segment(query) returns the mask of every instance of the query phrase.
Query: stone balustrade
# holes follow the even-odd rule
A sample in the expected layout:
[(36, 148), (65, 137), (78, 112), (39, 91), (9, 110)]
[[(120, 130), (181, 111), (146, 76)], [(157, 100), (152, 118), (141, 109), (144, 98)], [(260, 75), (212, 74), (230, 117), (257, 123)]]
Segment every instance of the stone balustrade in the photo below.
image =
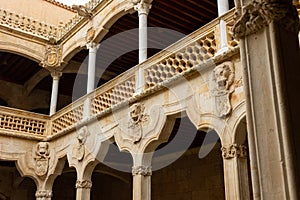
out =
[[(112, 108), (127, 102), (133, 102), (138, 98), (154, 93), (157, 89), (166, 82), (170, 82), (178, 77), (188, 74), (195, 68), (200, 68), (208, 63), (213, 63), (215, 59), (222, 62), (222, 56), (216, 56), (218, 49), (218, 43), (219, 39), (217, 27), (221, 18), (227, 23), (228, 29), (228, 45), (231, 51), (238, 51), (238, 41), (233, 39), (231, 29), (233, 18), (233, 10), (214, 20), (157, 54), (153, 56), (144, 62), (134, 67), (98, 88), (93, 92), (81, 98), (59, 111), (50, 118), (46, 118), (37, 114), (25, 115), (20, 111), (16, 112), (11, 108), (11, 115), (1, 115), (1, 129), (9, 130), (13, 131), (17, 128), (20, 133), (24, 134), (44, 136), (53, 136), (63, 134), (73, 129), (78, 125), (92, 118), (98, 117), (106, 113), (111, 112)], [(135, 92), (138, 73), (137, 72), (140, 67), (144, 70), (145, 86), (142, 94), (136, 94)], [(15, 122), (9, 118), (15, 118), (22, 122)], [(33, 129), (26, 129), (28, 123)], [(98, 3), (93, 1), (95, 6)]]

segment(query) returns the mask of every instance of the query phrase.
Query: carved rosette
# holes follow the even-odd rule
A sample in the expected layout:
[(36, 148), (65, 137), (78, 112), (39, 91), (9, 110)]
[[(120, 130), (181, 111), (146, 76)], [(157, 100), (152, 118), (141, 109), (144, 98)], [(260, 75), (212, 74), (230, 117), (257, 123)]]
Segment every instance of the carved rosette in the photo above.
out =
[(129, 135), (132, 139), (133, 143), (138, 143), (143, 137), (143, 123), (148, 121), (149, 119), (149, 115), (146, 115), (144, 112), (145, 108), (143, 104), (139, 103), (136, 103), (131, 106), (130, 107), (129, 112), (130, 120), (128, 125), (129, 131)]
[(76, 183), (75, 187), (77, 188), (90, 189), (92, 186), (92, 182), (88, 180), (77, 180)]
[(42, 66), (47, 69), (51, 71), (56, 68), (60, 66), (62, 61), (62, 49), (61, 45), (47, 45), (45, 50), (45, 54), (44, 59), (42, 62)]
[(151, 5), (149, 0), (132, 0), (132, 2), (134, 5), (134, 10), (138, 11), (139, 16), (140, 15), (143, 14), (148, 15), (152, 6), (153, 5)]
[(221, 64), (215, 67), (213, 71), (213, 81), (214, 85), (212, 93), (215, 98), (215, 108), (217, 113), (219, 117), (226, 117), (231, 111), (230, 96), (234, 89), (233, 85), (234, 81), (235, 73), (233, 65), (233, 63), (228, 61)]
[(35, 169), (34, 167), (35, 173), (39, 176), (44, 176), (48, 173), (50, 155), (49, 144), (48, 142), (39, 142), (36, 146), (35, 154), (34, 158), (35, 162)]
[(86, 43), (88, 43), (92, 42), (95, 36), (95, 29), (92, 27), (88, 29), (86, 36)]
[(221, 149), (223, 158), (225, 159), (229, 159), (237, 157), (238, 158), (246, 158), (247, 156), (247, 147), (244, 145), (233, 144), (228, 146), (223, 146)]
[(233, 27), (234, 37), (238, 38), (242, 38), (246, 36), (257, 32), (267, 25), (273, 21), (277, 22), (283, 27), (287, 30), (294, 32), (298, 34), (300, 27), (297, 10), (290, 2), (277, 1), (271, 0), (261, 2), (253, 1), (249, 4), (245, 6), (240, 10), (236, 11), (235, 16), (235, 23)]
[(133, 176), (138, 175), (146, 176), (150, 176), (152, 175), (152, 171), (151, 166), (133, 166), (132, 169), (132, 174)]
[(84, 157), (85, 153), (85, 144), (88, 136), (90, 135), (88, 130), (86, 126), (85, 126), (81, 128), (80, 128), (77, 133), (77, 143), (74, 145), (73, 150), (73, 158), (75, 158), (79, 161), (82, 161)]
[(35, 193), (36, 199), (47, 199), (52, 197), (52, 191), (46, 190), (42, 190), (38, 191)]

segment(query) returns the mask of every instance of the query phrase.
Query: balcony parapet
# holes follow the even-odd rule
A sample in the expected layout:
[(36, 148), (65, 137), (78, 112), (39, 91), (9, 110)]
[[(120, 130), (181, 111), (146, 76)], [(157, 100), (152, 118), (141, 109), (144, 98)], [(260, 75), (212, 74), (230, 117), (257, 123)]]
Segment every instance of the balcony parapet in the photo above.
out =
[(50, 117), (45, 115), (29, 112), (17, 109), (0, 106), (0, 133), (2, 134), (20, 137), (40, 140), (47, 136), (49, 133)]
[[(201, 69), (210, 68), (234, 55), (239, 53), (238, 41), (234, 40), (230, 29), (233, 19), (233, 9), (221, 17), (219, 17), (155, 55), (138, 65), (137, 65), (98, 88), (93, 92), (84, 96), (56, 113), (50, 117), (46, 118), (37, 114), (23, 115), (21, 111), (16, 112), (13, 108), (9, 110), (13, 117), (20, 118), (25, 122), (29, 120), (34, 126), (41, 127), (39, 130), (30, 131), (21, 127), (27, 125), (17, 122), (20, 127), (18, 131), (24, 135), (33, 136), (37, 135), (45, 140), (50, 140), (65, 134), (79, 126), (82, 126), (90, 121), (112, 112), (113, 110), (126, 104), (134, 102), (164, 88), (167, 85), (173, 83), (179, 78), (183, 76), (188, 76)], [(218, 28), (218, 24), (222, 18), (227, 24), (227, 30), (229, 51), (217, 55), (219, 39)], [(136, 81), (140, 67), (144, 70), (146, 84), (143, 91), (137, 95), (136, 91)], [(13, 122), (12, 125), (4, 126), (4, 129), (12, 133), (15, 131)]]

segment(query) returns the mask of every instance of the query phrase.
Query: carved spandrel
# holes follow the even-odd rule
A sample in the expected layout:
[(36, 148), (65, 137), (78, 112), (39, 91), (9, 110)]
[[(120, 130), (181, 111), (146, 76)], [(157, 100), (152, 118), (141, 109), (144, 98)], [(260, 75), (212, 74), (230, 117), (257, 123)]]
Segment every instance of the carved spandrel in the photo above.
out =
[(215, 103), (216, 111), (219, 117), (226, 117), (231, 111), (230, 96), (234, 89), (233, 85), (234, 81), (235, 73), (234, 69), (233, 64), (232, 62), (225, 62), (215, 67), (213, 71), (213, 79), (214, 87), (212, 91), (212, 93), (215, 98)]

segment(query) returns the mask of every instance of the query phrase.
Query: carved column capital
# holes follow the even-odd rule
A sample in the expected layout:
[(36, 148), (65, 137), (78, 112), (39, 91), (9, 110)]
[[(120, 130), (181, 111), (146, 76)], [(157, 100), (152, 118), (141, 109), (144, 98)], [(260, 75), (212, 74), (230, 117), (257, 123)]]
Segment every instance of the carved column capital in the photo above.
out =
[(55, 80), (60, 80), (58, 79), (62, 76), (62, 72), (61, 71), (53, 70), (52, 69), (51, 74), (52, 78)]
[(278, 23), (287, 30), (294, 32), (298, 34), (300, 28), (297, 10), (292, 4), (291, 2), (268, 0), (262, 2), (254, 1), (247, 5), (242, 8), (242, 10), (237, 10), (235, 14), (235, 23), (233, 27), (234, 36), (237, 38), (242, 38), (246, 36), (257, 32), (263, 28), (267, 26), (273, 21)]
[(89, 53), (94, 52), (95, 53), (98, 49), (100, 45), (94, 42), (90, 42), (86, 44), (87, 49), (88, 47)]
[(246, 158), (247, 156), (247, 147), (244, 145), (234, 144), (232, 144), (228, 146), (223, 146), (221, 149), (223, 158), (225, 159), (229, 159), (237, 157), (238, 158)]
[(53, 197), (52, 196), (52, 191), (48, 190), (40, 190), (36, 192), (35, 195), (36, 199), (40, 200), (38, 199), (45, 199)]
[(151, 166), (145, 166), (141, 165), (143, 166), (133, 166), (132, 169), (132, 174), (133, 176), (137, 175), (150, 176), (152, 175), (152, 171)]
[(92, 182), (88, 180), (77, 180), (76, 183), (75, 187), (77, 188), (90, 189), (92, 186)]
[(140, 16), (141, 14), (148, 15), (152, 6), (150, 2), (151, 1), (143, 0), (132, 0), (133, 5), (134, 3), (134, 9), (139, 12), (138, 13)]

